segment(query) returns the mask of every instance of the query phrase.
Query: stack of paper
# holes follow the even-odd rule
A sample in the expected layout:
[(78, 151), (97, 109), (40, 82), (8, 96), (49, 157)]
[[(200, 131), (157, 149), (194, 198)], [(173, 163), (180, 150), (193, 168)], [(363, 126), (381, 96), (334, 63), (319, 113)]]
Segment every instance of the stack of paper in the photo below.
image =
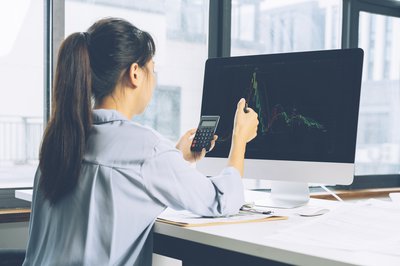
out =
[(188, 211), (178, 211), (168, 208), (156, 219), (161, 222), (187, 227), (204, 226), (216, 225), (229, 224), (241, 223), (258, 222), (262, 222), (266, 221), (287, 219), (287, 217), (261, 214), (256, 213), (242, 212), (236, 215), (224, 217), (213, 217), (209, 218), (196, 215)]

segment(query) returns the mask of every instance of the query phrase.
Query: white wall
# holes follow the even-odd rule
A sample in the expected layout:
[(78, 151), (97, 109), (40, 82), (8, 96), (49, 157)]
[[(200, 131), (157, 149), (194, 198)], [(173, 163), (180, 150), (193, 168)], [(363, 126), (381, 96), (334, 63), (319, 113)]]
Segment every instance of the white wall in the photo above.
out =
[(0, 223), (0, 248), (26, 249), (26, 246), (28, 238), (28, 222), (18, 222), (14, 223)]

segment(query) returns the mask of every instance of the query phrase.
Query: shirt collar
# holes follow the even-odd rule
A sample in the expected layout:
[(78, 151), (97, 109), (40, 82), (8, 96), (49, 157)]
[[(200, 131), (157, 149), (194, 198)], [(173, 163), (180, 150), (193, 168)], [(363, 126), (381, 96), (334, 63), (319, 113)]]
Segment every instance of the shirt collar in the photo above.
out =
[(99, 124), (106, 123), (114, 121), (129, 121), (127, 118), (117, 111), (112, 109), (96, 109), (92, 111), (93, 113), (93, 124)]

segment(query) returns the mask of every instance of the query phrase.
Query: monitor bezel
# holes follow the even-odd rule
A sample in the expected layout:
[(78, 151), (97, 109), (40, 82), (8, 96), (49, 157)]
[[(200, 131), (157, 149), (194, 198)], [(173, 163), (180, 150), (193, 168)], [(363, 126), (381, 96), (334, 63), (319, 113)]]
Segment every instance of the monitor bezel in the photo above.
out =
[[(245, 158), (244, 178), (284, 181), (318, 183), (329, 185), (334, 185), (339, 184), (344, 185), (348, 185), (352, 183), (354, 176), (354, 160), (351, 162), (329, 162), (307, 161), (281, 160), (259, 159), (253, 159)], [(314, 57), (319, 59), (330, 58), (333, 56), (343, 56), (355, 58), (361, 62), (360, 68), (356, 72), (359, 77), (356, 77), (359, 82), (357, 86), (361, 87), (363, 52), (362, 48), (354, 48), (350, 49), (338, 49), (275, 54), (240, 56), (220, 58), (209, 58), (206, 63), (204, 82), (206, 79), (207, 71), (210, 71), (209, 66), (230, 63), (234, 63), (267, 59), (273, 61), (284, 60), (290, 57), (290, 60), (303, 60), (306, 58)], [(212, 157), (206, 157), (197, 163), (197, 168), (207, 175), (217, 175), (223, 167), (228, 165), (228, 158)], [(356, 108), (359, 111), (359, 94)], [(356, 133), (354, 137), (354, 142), (356, 142)], [(355, 144), (354, 147), (354, 159), (355, 157)]]

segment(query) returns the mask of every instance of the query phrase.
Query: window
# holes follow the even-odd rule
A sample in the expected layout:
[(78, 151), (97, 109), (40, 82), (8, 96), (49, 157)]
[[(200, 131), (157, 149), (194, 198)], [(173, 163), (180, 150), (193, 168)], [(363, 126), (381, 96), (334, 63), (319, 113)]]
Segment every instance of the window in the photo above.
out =
[(138, 10), (151, 13), (162, 13), (165, 8), (165, 1), (163, 0), (154, 0), (138, 1), (116, 0), (97, 0), (93, 1), (87, 0), (70, 0), (68, 1), (84, 2), (91, 3), (95, 3), (99, 5), (128, 9)]
[(384, 30), (385, 31), (384, 35), (385, 41), (386, 39), (386, 44), (384, 48), (384, 52), (383, 73), (383, 78), (385, 79), (389, 79), (390, 81), (390, 74), (392, 57), (393, 29), (393, 21), (390, 17), (386, 17), (385, 21)]
[(43, 130), (44, 61), (44, 12), (43, 5), (31, 0), (20, 1), (0, 1), (0, 24), (0, 35), (4, 37), (0, 43), (0, 80), (2, 85), (0, 89), (0, 140), (0, 188), (32, 187), (33, 179), (38, 163), (38, 153)]
[(400, 117), (399, 113), (400, 109), (400, 55), (396, 49), (400, 44), (400, 18), (393, 17), (364, 12), (360, 12), (359, 21), (359, 47), (363, 48), (365, 53), (364, 58), (364, 68), (360, 108), (356, 162), (356, 175), (371, 175), (394, 174), (400, 172)]
[(166, 7), (166, 11), (165, 15), (167, 20), (167, 35), (169, 39), (174, 39), (189, 42), (197, 42), (205, 44), (207, 39), (208, 13), (208, 1), (200, 0), (170, 0), (165, 3)]
[(308, 0), (296, 1), (268, 0), (232, 0), (232, 41), (231, 43), (232, 55), (241, 55), (252, 54), (273, 53), (340, 48), (340, 28), (341, 1)]
[[(217, 49), (211, 56), (229, 55), (229, 48), (232, 55), (241, 55), (355, 47), (359, 46), (365, 50), (364, 67), (356, 159), (356, 175), (399, 174), (400, 150), (399, 118), (400, 108), (400, 52), (395, 48), (400, 47), (400, 1), (380, 0), (237, 0), (227, 1), (193, 0), (128, 0), (67, 0), (62, 6), (63, 16), (49, 18), (64, 26), (66, 35), (76, 31), (85, 31), (95, 20), (107, 16), (117, 16), (127, 19), (140, 28), (149, 31), (153, 36), (157, 44), (156, 64), (158, 72), (158, 83), (154, 97), (147, 110), (137, 121), (152, 126), (174, 141), (186, 130), (196, 126), (200, 112), (204, 66), (208, 51), (209, 6), (220, 15), (228, 7), (231, 19), (228, 27), (219, 29), (226, 21), (217, 16), (212, 17), (212, 29), (219, 33), (211, 41), (210, 50)], [(44, 96), (44, 76), (48, 80), (49, 73), (44, 73), (44, 7), (31, 0), (10, 1), (0, 1), (0, 22), (8, 27), (0, 28), (1, 36), (9, 36), (0, 42), (1, 93), (5, 97), (0, 97), (0, 188), (11, 187), (31, 187), (38, 160), (38, 153), (43, 130)], [(342, 18), (342, 12), (349, 15)], [(55, 47), (61, 43), (53, 42)]]
[(367, 13), (361, 13), (361, 19), (368, 20), (368, 29), (367, 27), (364, 26), (364, 24), (361, 25), (361, 29), (366, 28), (369, 33), (368, 36), (368, 43), (366, 47), (367, 50), (368, 48), (367, 67), (367, 72), (368, 70), (367, 77), (368, 79), (373, 80), (374, 72), (375, 51), (376, 47), (375, 48), (376, 38), (376, 16), (369, 16), (365, 14)]
[(258, 32), (256, 32), (256, 21), (259, 4), (258, 1), (233, 1), (232, 17), (234, 18), (232, 21), (232, 39), (236, 42), (243, 42), (243, 46), (247, 41), (249, 45), (251, 42), (255, 42), (258, 36)]
[(85, 31), (95, 21), (103, 17), (110, 16), (125, 18), (136, 26), (149, 32), (153, 37), (156, 43), (156, 51), (155, 62), (157, 70), (157, 84), (152, 101), (143, 115), (138, 116), (135, 120), (155, 128), (164, 135), (175, 141), (187, 130), (197, 126), (200, 113), (204, 67), (207, 56), (207, 50), (206, 37), (208, 33), (208, 0), (198, 0), (192, 1), (184, 0), (162, 1), (152, 0), (143, 5), (144, 1), (135, 0), (129, 1), (121, 1), (103, 0), (99, 1), (87, 0), (74, 1), (68, 0), (65, 5), (65, 35), (78, 31)]
[(174, 119), (179, 117), (180, 113), (181, 87), (158, 86), (156, 92), (153, 97), (147, 108), (146, 112), (142, 115), (135, 119), (139, 123), (147, 125), (163, 133), (164, 136), (168, 138), (173, 140), (177, 139), (180, 135), (180, 119)]

